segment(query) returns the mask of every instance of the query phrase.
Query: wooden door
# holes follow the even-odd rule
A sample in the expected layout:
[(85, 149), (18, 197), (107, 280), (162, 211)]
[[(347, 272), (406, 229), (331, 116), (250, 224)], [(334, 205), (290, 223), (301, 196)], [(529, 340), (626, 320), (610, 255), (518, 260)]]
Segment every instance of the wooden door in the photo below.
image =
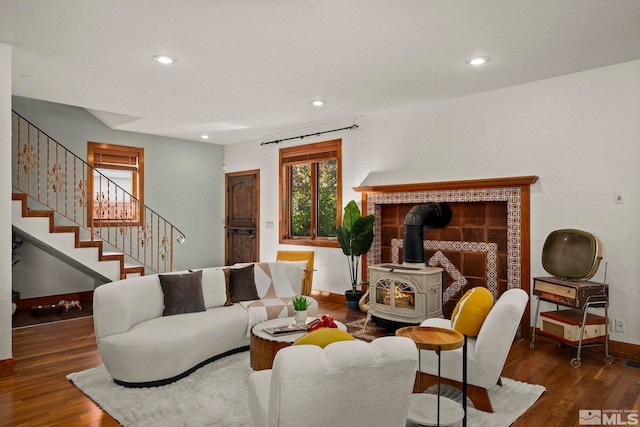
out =
[(232, 265), (238, 262), (254, 262), (259, 260), (259, 184), (260, 178), (258, 170), (239, 172), (225, 174), (226, 188), (226, 198), (225, 202), (226, 214), (225, 228), (226, 232), (225, 255), (225, 265)]

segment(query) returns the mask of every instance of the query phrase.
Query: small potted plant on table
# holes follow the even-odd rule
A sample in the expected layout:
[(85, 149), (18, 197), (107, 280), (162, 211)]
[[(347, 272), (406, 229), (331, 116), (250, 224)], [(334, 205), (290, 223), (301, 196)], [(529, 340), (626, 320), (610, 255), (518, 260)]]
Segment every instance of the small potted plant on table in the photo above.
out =
[(302, 295), (292, 297), (292, 304), (294, 308), (294, 320), (298, 326), (306, 326), (307, 310), (311, 303), (311, 300)]

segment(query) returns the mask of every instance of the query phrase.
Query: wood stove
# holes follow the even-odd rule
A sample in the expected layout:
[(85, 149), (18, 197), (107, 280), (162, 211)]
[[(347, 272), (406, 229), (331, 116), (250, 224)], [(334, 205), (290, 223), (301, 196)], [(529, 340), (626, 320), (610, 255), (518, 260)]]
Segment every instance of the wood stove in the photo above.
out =
[(368, 269), (369, 285), (369, 293), (370, 306), (367, 315), (367, 321), (373, 316), (393, 322), (412, 324), (418, 324), (430, 317), (443, 317), (442, 310), (442, 295), (443, 269), (434, 267), (387, 264), (370, 265)]

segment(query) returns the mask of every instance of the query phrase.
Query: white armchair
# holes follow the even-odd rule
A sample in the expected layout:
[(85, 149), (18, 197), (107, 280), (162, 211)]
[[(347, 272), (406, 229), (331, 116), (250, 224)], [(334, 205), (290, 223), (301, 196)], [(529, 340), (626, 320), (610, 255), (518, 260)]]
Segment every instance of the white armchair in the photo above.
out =
[(252, 417), (256, 426), (300, 427), (349, 425), (354, 426), (406, 426), (410, 397), (415, 379), (418, 357), (414, 342), (406, 337), (381, 337), (369, 343), (359, 340), (335, 342), (323, 348), (313, 345), (301, 345), (288, 347), (279, 351), (274, 360), (273, 369), (254, 372), (249, 376), (249, 404)]
[[(529, 300), (528, 294), (521, 289), (510, 289), (503, 293), (494, 305), (484, 321), (477, 337), (468, 339), (467, 368), (468, 395), (476, 409), (488, 412), (493, 412), (487, 389), (499, 384), (502, 370), (520, 323), (523, 314)], [(461, 388), (462, 376), (462, 348), (454, 350), (441, 352), (441, 382)], [(421, 362), (420, 371), (426, 373), (433, 382), (437, 380), (438, 368), (438, 360), (435, 351), (421, 350)], [(450, 319), (429, 318), (420, 325), (452, 329)], [(423, 377), (423, 384), (428, 383)]]

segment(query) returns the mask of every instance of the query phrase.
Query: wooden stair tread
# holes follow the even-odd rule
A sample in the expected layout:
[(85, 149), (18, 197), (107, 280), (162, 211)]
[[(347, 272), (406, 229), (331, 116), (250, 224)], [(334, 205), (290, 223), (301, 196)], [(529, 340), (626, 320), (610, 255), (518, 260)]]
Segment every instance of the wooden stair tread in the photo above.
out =
[(79, 227), (77, 226), (54, 226), (54, 228), (53, 232), (56, 233), (62, 233), (67, 232), (74, 233), (79, 232)]
[(90, 240), (88, 241), (79, 241), (78, 244), (79, 247), (101, 247), (103, 242), (95, 240)]

